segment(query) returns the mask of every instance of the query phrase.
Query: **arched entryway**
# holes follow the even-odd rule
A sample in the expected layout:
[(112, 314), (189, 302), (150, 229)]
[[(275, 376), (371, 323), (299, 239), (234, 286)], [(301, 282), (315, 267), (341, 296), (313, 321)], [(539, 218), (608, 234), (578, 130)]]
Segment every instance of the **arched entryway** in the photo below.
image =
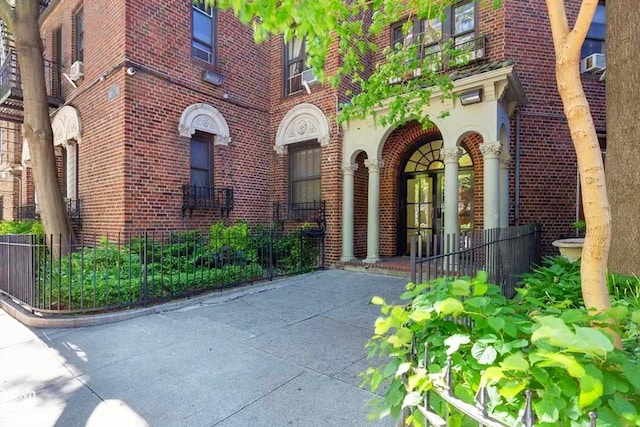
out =
[[(444, 143), (439, 134), (418, 140), (408, 151), (401, 162), (398, 186), (399, 192), (398, 211), (398, 249), (405, 254), (409, 254), (411, 236), (418, 235), (420, 239), (420, 248), (423, 256), (441, 253), (443, 247), (445, 200), (445, 155), (451, 155), (443, 149)], [(473, 185), (474, 179), (472, 158), (462, 144), (454, 155), (458, 155), (458, 231), (473, 229)]]

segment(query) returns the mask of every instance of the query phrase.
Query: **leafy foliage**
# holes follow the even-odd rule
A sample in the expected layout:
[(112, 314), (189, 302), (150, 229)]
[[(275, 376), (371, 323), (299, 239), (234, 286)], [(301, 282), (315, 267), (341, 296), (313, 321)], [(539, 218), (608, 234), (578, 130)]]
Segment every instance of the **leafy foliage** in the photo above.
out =
[[(638, 360), (637, 353), (615, 349), (610, 338), (599, 328), (612, 318), (619, 333), (637, 329), (640, 312), (618, 307), (611, 312), (593, 316), (583, 308), (557, 309), (558, 298), (553, 298), (548, 310), (524, 297), (513, 302), (502, 296), (498, 287), (486, 284), (486, 275), (480, 272), (476, 278), (442, 279), (419, 285), (410, 283), (402, 297), (408, 302), (404, 305), (387, 304), (380, 298), (374, 298), (373, 303), (381, 306), (381, 316), (375, 321), (375, 334), (368, 344), (371, 356), (387, 357), (388, 363), (380, 368), (369, 368), (366, 373), (366, 380), (374, 391), (385, 381), (391, 381), (388, 390), (379, 405), (376, 416), (399, 415), (403, 407), (413, 408), (421, 402), (424, 394), (442, 382), (447, 359), (451, 358), (454, 389), (456, 397), (473, 404), (480, 388), (486, 389), (488, 397), (487, 410), (493, 417), (510, 425), (517, 425), (525, 404), (525, 390), (531, 390), (536, 424), (542, 426), (572, 425), (577, 426), (588, 425), (590, 410), (598, 413), (598, 425), (607, 426), (639, 425), (640, 421), (640, 382), (637, 378)], [(473, 425), (453, 410), (449, 425)], [(443, 416), (447, 413), (444, 401), (432, 397), (432, 407)], [(418, 411), (413, 412), (408, 421), (418, 427), (426, 422)], [(428, 360), (424, 363), (426, 347), (429, 352)]]
[(42, 235), (44, 230), (40, 221), (28, 220), (18, 220), (16, 221), (0, 221), (0, 235), (15, 234), (25, 234)]
[[(231, 10), (243, 23), (252, 26), (256, 42), (265, 42), (270, 35), (282, 34), (286, 42), (294, 37), (305, 40), (308, 63), (313, 69), (315, 75), (337, 87), (341, 83), (347, 84), (356, 89), (345, 92), (351, 99), (343, 104), (338, 119), (344, 121), (371, 116), (376, 109), (388, 108), (387, 113), (375, 118), (383, 123), (400, 123), (410, 120), (417, 120), (427, 126), (430, 122), (423, 110), (430, 102), (433, 94), (437, 94), (442, 99), (452, 99), (452, 83), (447, 73), (440, 73), (441, 58), (451, 58), (448, 65), (461, 66), (469, 62), (470, 56), (454, 47), (452, 43), (441, 43), (438, 48), (442, 55), (422, 55), (420, 43), (402, 43), (380, 50), (374, 41), (391, 25), (409, 16), (427, 20), (444, 16), (446, 7), (453, 1), (393, 0), (329, 0), (301, 3), (295, 0), (270, 1), (206, 0), (207, 4), (214, 5), (221, 10)], [(340, 59), (337, 67), (325, 67), (334, 46)], [(374, 67), (367, 67), (365, 57), (372, 56), (386, 58)], [(403, 29), (405, 37), (409, 36), (410, 25), (405, 25)], [(492, 0), (494, 7), (501, 5), (501, 0)], [(478, 4), (487, 4), (488, 0), (480, 0)]]
[(304, 272), (317, 268), (319, 252), (318, 243), (304, 237), (301, 229), (285, 235), (260, 228), (255, 232), (251, 232), (248, 224), (242, 222), (229, 226), (214, 224), (208, 234), (196, 231), (188, 231), (169, 234), (164, 240), (151, 235), (140, 238), (132, 238), (127, 243), (110, 241), (103, 239), (93, 247), (83, 247), (57, 261), (50, 258), (43, 246), (38, 257), (39, 267), (37, 277), (38, 298), (44, 306), (54, 309), (81, 309), (89, 307), (104, 308), (115, 305), (143, 303), (166, 299), (278, 275)]

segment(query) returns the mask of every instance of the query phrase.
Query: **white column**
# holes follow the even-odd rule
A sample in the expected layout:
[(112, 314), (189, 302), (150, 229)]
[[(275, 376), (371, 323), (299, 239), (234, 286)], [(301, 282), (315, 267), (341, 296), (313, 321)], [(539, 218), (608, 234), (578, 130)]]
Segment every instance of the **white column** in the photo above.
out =
[(66, 155), (66, 168), (67, 198), (74, 200), (77, 198), (77, 175), (77, 156), (78, 146), (76, 142), (72, 140), (67, 142)]
[(379, 205), (380, 195), (379, 191), (380, 175), (380, 170), (383, 164), (382, 159), (365, 159), (365, 165), (369, 170), (368, 187), (368, 213), (367, 236), (367, 256), (364, 262), (369, 263), (374, 263), (379, 261)]
[(500, 225), (500, 214), (499, 203), (500, 195), (499, 164), (499, 158), (501, 150), (501, 142), (486, 142), (479, 145), (484, 161), (484, 185), (483, 189), (484, 197), (483, 201), (484, 207), (484, 229), (498, 228)]
[[(460, 153), (458, 147), (454, 148), (445, 148), (441, 149), (441, 154), (445, 165), (444, 190), (444, 224), (445, 244), (448, 240), (448, 236), (453, 236), (453, 242), (457, 242), (459, 233), (458, 220), (458, 178), (459, 162)], [(445, 251), (449, 252), (456, 249), (444, 247)]]
[(499, 209), (499, 223), (501, 228), (508, 227), (509, 223), (509, 169), (511, 158), (507, 153), (503, 153), (499, 160), (499, 184), (500, 188)]
[(354, 234), (354, 172), (357, 170), (358, 164), (350, 164), (342, 167), (343, 179), (343, 207), (342, 230), (342, 254), (341, 261), (346, 262), (354, 260), (353, 242)]

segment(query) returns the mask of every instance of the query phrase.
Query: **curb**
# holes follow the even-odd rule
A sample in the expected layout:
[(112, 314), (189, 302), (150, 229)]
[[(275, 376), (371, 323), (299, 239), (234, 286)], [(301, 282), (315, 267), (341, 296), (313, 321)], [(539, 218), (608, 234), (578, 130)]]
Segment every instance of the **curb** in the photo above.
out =
[(37, 328), (75, 328), (101, 325), (123, 321), (151, 314), (158, 314), (177, 310), (191, 306), (200, 305), (206, 302), (210, 304), (219, 304), (250, 295), (289, 286), (284, 280), (292, 277), (301, 278), (310, 273), (300, 275), (280, 277), (264, 284), (253, 285), (249, 284), (231, 289), (219, 290), (214, 290), (208, 293), (180, 300), (147, 307), (129, 309), (129, 310), (107, 313), (70, 316), (63, 316), (59, 315), (47, 317), (32, 312), (6, 295), (0, 293), (0, 307), (11, 316), (26, 326)]

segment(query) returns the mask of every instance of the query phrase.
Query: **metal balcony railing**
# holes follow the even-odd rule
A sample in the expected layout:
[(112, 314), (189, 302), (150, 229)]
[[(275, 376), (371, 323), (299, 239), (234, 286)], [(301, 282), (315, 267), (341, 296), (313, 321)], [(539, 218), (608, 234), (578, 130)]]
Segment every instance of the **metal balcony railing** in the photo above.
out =
[(194, 209), (219, 209), (221, 216), (228, 215), (231, 210), (233, 210), (234, 204), (233, 187), (205, 187), (186, 184), (182, 188), (183, 195), (182, 212), (183, 217), (188, 212), (190, 217)]
[[(72, 223), (80, 223), (82, 220), (82, 214), (81, 207), (82, 203), (81, 199), (71, 199), (65, 198), (64, 201), (66, 208), (67, 214)], [(23, 205), (18, 208), (18, 219), (23, 220), (27, 219), (36, 220), (40, 219), (40, 212), (37, 204), (30, 205)]]
[(312, 201), (314, 202), (296, 203), (289, 203), (275, 202), (273, 206), (273, 217), (274, 221), (280, 222), (285, 220), (297, 222), (312, 222), (323, 228), (326, 223), (326, 201)]
[[(10, 49), (4, 61), (0, 66), (0, 120), (21, 123), (23, 120), (23, 100), (21, 74), (18, 62), (16, 50)], [(47, 87), (48, 101), (50, 107), (58, 107), (63, 104), (60, 81), (62, 74), (62, 69), (51, 61), (44, 59), (45, 73), (45, 79)]]

